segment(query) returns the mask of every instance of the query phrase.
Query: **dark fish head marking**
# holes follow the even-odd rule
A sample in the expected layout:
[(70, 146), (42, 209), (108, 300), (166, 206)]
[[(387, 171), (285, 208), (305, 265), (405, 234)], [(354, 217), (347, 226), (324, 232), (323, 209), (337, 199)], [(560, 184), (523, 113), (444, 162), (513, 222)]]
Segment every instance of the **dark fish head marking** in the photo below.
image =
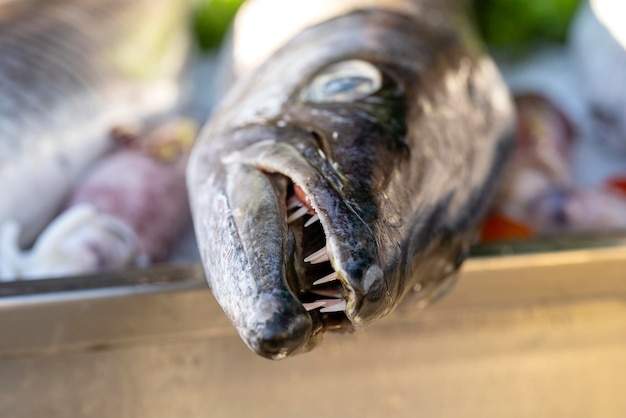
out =
[(192, 156), (188, 173), (197, 234), (211, 289), (246, 343), (260, 355), (275, 359), (310, 350), (321, 341), (325, 330), (354, 331), (391, 311), (409, 290), (416, 288), (423, 297), (433, 294), (464, 258), (474, 226), (482, 212), (509, 144), (505, 137), (511, 126), (509, 97), (491, 62), (452, 33), (409, 16), (377, 10), (367, 10), (350, 14), (306, 30), (279, 51), (251, 76), (237, 84), (201, 137)]

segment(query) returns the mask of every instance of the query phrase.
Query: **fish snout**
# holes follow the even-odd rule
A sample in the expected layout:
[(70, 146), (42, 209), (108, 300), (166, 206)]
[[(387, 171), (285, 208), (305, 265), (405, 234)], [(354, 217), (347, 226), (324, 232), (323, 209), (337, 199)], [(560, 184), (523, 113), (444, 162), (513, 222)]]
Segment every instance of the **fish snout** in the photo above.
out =
[(329, 163), (318, 150), (306, 131), (289, 130), (290, 142), (271, 139), (284, 137), (279, 129), (265, 140), (257, 141), (233, 151), (222, 154), (215, 163), (220, 165), (219, 175), (204, 180), (195, 195), (196, 226), (198, 239), (205, 244), (202, 253), (209, 283), (216, 298), (248, 346), (259, 355), (272, 359), (281, 359), (290, 355), (308, 351), (320, 343), (326, 330), (353, 331), (388, 312), (392, 307), (393, 301), (388, 292), (383, 269), (377, 255), (377, 245), (372, 225), (368, 224), (342, 192), (341, 176), (327, 167)]
[[(373, 226), (368, 224), (343, 194), (341, 185), (325, 169), (322, 161), (315, 158), (320, 154), (302, 139), (299, 150), (295, 145), (277, 141), (260, 141), (229, 156), (224, 160), (236, 164), (243, 164), (274, 186), (258, 191), (249, 179), (232, 188), (233, 193), (240, 193), (245, 183), (247, 196), (255, 196), (256, 202), (238, 202), (236, 198), (231, 198), (231, 203), (249, 218), (256, 215), (249, 209), (260, 200), (273, 199), (273, 211), (277, 214), (275, 231), (264, 234), (265, 246), (272, 237), (283, 237), (289, 245), (283, 249), (286, 256), (284, 270), (285, 280), (291, 291), (311, 317), (316, 329), (352, 331), (388, 312), (392, 307), (393, 301), (387, 288), (384, 271), (378, 258), (378, 252)], [(258, 213), (264, 213), (264, 222), (268, 221), (267, 208)]]
[[(312, 347), (312, 335), (313, 325), (311, 319), (301, 305), (296, 305), (291, 303), (286, 303), (278, 309), (269, 312), (270, 316), (266, 319), (259, 323), (251, 330), (242, 335), (248, 346), (258, 354), (266, 358), (274, 360), (279, 360), (296, 353), (308, 351), (307, 347)], [(275, 303), (271, 303), (268, 305), (275, 305)], [(289, 296), (290, 302), (292, 298)]]
[(388, 312), (393, 307), (393, 301), (388, 289), (383, 270), (378, 264), (372, 264), (366, 271), (361, 280), (354, 280), (350, 281), (350, 286), (354, 291), (358, 308), (348, 313), (352, 323), (356, 326), (361, 326), (365, 325), (372, 320), (378, 318)]
[(289, 184), (285, 177), (268, 173), (240, 161), (241, 160), (222, 162), (223, 176), (206, 182), (206, 196), (213, 196), (197, 204), (205, 208), (199, 218), (203, 221), (196, 224), (198, 235), (208, 245), (203, 254), (208, 280), (215, 297), (247, 345), (258, 354), (267, 358), (277, 360), (313, 347), (316, 340), (313, 336), (314, 323), (288, 285), (294, 270), (291, 262), (295, 246), (293, 237), (285, 222), (286, 214), (285, 201)]

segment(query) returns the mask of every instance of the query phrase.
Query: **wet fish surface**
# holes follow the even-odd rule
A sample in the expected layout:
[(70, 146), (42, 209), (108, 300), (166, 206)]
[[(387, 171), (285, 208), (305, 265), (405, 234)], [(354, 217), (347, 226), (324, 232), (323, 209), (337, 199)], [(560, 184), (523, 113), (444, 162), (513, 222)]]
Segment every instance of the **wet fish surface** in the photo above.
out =
[(513, 120), (510, 97), (492, 61), (482, 50), (456, 1), (391, 1), (378, 7), (354, 8), (304, 30), (236, 83), (198, 139), (188, 167), (188, 183), (197, 237), (209, 283), (216, 298), (247, 345), (261, 356), (278, 360), (316, 347), (327, 330), (354, 331), (390, 313), (412, 289), (423, 302), (437, 295), (463, 261), (474, 238), (476, 224), (483, 215), (512, 144)]
[(143, 118), (171, 109), (179, 99), (178, 75), (183, 65), (187, 48), (186, 29), (188, 2), (177, 0), (18, 0), (0, 1), (0, 142), (0, 226), (7, 221), (17, 222), (22, 228), (21, 243), (28, 245), (61, 208), (70, 188), (80, 173), (99, 156), (109, 149), (108, 133), (118, 124), (135, 123)]
[(0, 282), (7, 281), (75, 276), (104, 272), (110, 273), (134, 266), (143, 267), (166, 259), (188, 226), (190, 218), (185, 182), (185, 170), (187, 158), (196, 133), (195, 123), (183, 117), (166, 121), (160, 118), (156, 126), (118, 135), (119, 145), (111, 152), (99, 159), (84, 172), (67, 199), (65, 210), (47, 226), (29, 249), (20, 248), (17, 241), (19, 226), (8, 221), (0, 230)]

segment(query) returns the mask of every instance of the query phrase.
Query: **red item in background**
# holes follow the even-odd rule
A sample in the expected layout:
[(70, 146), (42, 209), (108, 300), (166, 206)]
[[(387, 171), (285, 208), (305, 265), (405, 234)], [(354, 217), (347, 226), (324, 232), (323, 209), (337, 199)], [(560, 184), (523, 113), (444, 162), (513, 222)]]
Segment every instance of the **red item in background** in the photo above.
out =
[(611, 189), (618, 190), (626, 196), (626, 176), (615, 176), (606, 181), (607, 186)]
[(533, 230), (527, 226), (499, 214), (490, 214), (482, 224), (480, 233), (482, 242), (490, 242), (530, 238), (534, 236)]

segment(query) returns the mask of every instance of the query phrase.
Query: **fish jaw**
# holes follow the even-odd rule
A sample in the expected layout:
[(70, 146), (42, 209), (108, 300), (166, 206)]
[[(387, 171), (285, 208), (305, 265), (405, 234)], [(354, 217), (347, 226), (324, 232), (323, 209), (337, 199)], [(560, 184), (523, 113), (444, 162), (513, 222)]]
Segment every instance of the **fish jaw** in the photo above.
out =
[[(285, 181), (272, 184), (267, 176), (257, 169), (243, 164), (214, 162), (220, 166), (196, 188), (194, 214), (201, 221), (195, 223), (198, 239), (204, 243), (201, 252), (209, 283), (214, 295), (246, 344), (259, 355), (272, 359), (280, 359), (301, 350), (313, 335), (313, 324), (305, 309), (290, 292), (285, 279), (285, 262), (290, 243), (286, 238), (287, 233), (274, 187), (278, 188), (278, 195), (283, 194), (286, 189)], [(191, 158), (190, 169), (199, 161)], [(192, 182), (196, 181), (194, 176), (190, 176)]]
[[(435, 296), (442, 285), (463, 261), (472, 233), (445, 234), (429, 241), (427, 237), (433, 232), (424, 227), (429, 215), (434, 222), (440, 207), (433, 206), (424, 222), (393, 225), (368, 218), (366, 214), (381, 206), (380, 199), (368, 196), (361, 200), (349, 193), (349, 183), (318, 150), (314, 135), (304, 128), (261, 126), (255, 129), (245, 128), (228, 134), (228, 141), (243, 145), (236, 150), (222, 153), (217, 157), (199, 152), (192, 155), (189, 168), (189, 178), (196, 229), (208, 281), (217, 300), (247, 345), (259, 355), (274, 360), (309, 351), (321, 343), (326, 331), (354, 332), (389, 313), (417, 283), (420, 288), (420, 298), (426, 300)], [(293, 206), (296, 186), (307, 203)], [(298, 209), (309, 209), (306, 215), (297, 215)]]
[[(297, 128), (279, 128), (263, 126), (260, 131), (265, 132), (266, 140), (247, 140), (259, 137), (259, 130), (243, 130), (236, 132), (230, 140), (249, 144), (239, 150), (223, 153), (219, 159), (199, 153), (192, 155), (189, 170), (190, 188), (197, 191), (193, 194), (195, 223), (199, 241), (205, 244), (201, 251), (209, 283), (216, 298), (247, 345), (261, 356), (272, 359), (281, 359), (293, 354), (309, 351), (320, 343), (326, 330), (354, 331), (367, 319), (384, 315), (391, 307), (391, 301), (377, 256), (376, 241), (370, 226), (346, 203), (341, 192), (341, 181), (321, 156), (310, 132)], [(289, 207), (295, 185), (307, 195), (310, 214), (293, 219), (298, 208)], [(319, 249), (315, 245), (326, 247), (326, 259), (306, 261)], [(318, 229), (313, 243), (304, 243), (306, 231)], [(331, 275), (335, 276), (323, 284), (313, 283)], [(314, 215), (317, 226), (305, 225)], [(204, 158), (213, 159), (208, 165)], [(214, 168), (205, 172), (207, 165)]]
[[(289, 254), (289, 262), (294, 262), (295, 274), (285, 278), (295, 296), (308, 306), (318, 301), (313, 294), (333, 293), (331, 289), (317, 289), (315, 282), (331, 274), (335, 275), (335, 298), (344, 300), (346, 307), (342, 310), (346, 317), (318, 318), (324, 328), (340, 328), (347, 331), (352, 331), (359, 327), (359, 323), (381, 315), (388, 311), (391, 301), (378, 255), (377, 239), (373, 224), (365, 220), (360, 209), (372, 205), (372, 201), (350, 202), (343, 189), (345, 181), (315, 144), (311, 132), (285, 127), (276, 130), (276, 140), (259, 141), (240, 151), (234, 152), (224, 159), (253, 167), (271, 176), (278, 176), (288, 183), (288, 190), (276, 195), (281, 211), (283, 227), (295, 242), (296, 249)], [(298, 202), (296, 188), (300, 190), (302, 202)], [(259, 245), (266, 245), (266, 241), (261, 241)], [(292, 142), (286, 141), (287, 136)]]

